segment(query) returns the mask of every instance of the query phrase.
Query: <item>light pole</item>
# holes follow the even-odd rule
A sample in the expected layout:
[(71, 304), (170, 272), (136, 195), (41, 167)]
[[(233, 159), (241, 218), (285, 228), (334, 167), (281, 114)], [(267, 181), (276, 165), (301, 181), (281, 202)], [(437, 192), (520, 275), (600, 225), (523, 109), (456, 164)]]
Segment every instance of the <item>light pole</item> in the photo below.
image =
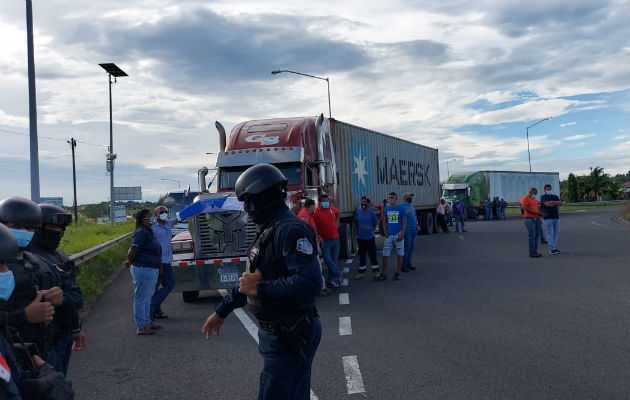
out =
[[(110, 139), (109, 154), (106, 155), (106, 168), (110, 175), (110, 220), (111, 224), (115, 223), (114, 219), (115, 207), (114, 184), (114, 161), (117, 155), (113, 153), (113, 134), (112, 111), (112, 96), (111, 91), (112, 83), (115, 83), (117, 77), (129, 76), (126, 73), (113, 63), (101, 63), (100, 66), (108, 73), (109, 89), (109, 105), (110, 127)], [(114, 82), (112, 82), (112, 76), (114, 76)]]
[(73, 186), (74, 196), (73, 205), (75, 220), (75, 225), (78, 226), (78, 211), (77, 202), (76, 179), (75, 156), (75, 148), (77, 145), (76, 139), (72, 138), (67, 142), (71, 145), (72, 157), (73, 179)]
[(180, 181), (181, 180), (171, 179), (165, 178), (161, 178), (161, 180), (166, 181), (173, 181), (178, 183), (178, 188), (181, 188)]
[(275, 75), (283, 72), (296, 74), (322, 80), (324, 80), (327, 82), (328, 96), (329, 114), (329, 118), (331, 118), (331, 108), (330, 91), (329, 78), (327, 77), (325, 78), (308, 74), (298, 72), (289, 70), (275, 70), (271, 72), (271, 74)]
[(530, 173), (532, 172), (531, 163), (530, 149), (529, 142), (529, 137), (528, 132), (529, 128), (530, 128), (546, 120), (550, 120), (552, 119), (551, 115), (550, 117), (545, 118), (527, 127), (526, 130), (527, 143), (528, 151), (529, 171)]
[(457, 161), (457, 159), (455, 158), (451, 158), (453, 159), (450, 159), (446, 161), (447, 169), (447, 181), (450, 176), (449, 167), (449, 162)]
[(36, 107), (36, 95), (35, 78), (34, 55), (33, 32), (32, 4), (31, 0), (26, 0), (27, 43), (28, 65), (29, 106), (30, 150), (30, 164), (31, 186), (31, 200), (38, 203), (40, 202), (40, 186), (39, 173), (38, 150), (37, 116)]

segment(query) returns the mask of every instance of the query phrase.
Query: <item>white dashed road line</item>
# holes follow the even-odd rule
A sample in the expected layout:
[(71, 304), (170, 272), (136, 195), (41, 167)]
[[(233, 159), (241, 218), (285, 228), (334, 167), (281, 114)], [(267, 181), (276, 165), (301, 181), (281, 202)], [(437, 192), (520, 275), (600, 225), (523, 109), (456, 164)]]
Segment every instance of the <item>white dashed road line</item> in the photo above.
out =
[(340, 317), (339, 320), (339, 334), (342, 336), (351, 335), (352, 333), (351, 318), (349, 317)]
[(354, 261), (352, 260), (354, 259), (350, 258), (346, 260), (346, 264), (350, 264)]
[(340, 293), (339, 296), (339, 304), (342, 305), (348, 305), (349, 303), (349, 294), (347, 293)]
[(345, 286), (344, 287), (348, 286), (348, 278), (343, 278), (343, 280), (341, 282), (341, 286)]
[[(234, 310), (234, 313), (244, 326), (247, 330), (250, 335), (255, 341), (258, 345), (259, 341), (258, 334), (258, 328), (257, 326), (242, 309), (239, 308)], [(310, 394), (310, 400), (320, 400), (311, 389)], [(218, 291), (222, 296), (226, 296), (228, 293), (226, 289), (219, 289)]]
[(342, 358), (344, 371), (346, 379), (347, 387), (347, 394), (365, 393), (365, 389), (362, 377), (360, 370), (357, 356), (345, 356)]

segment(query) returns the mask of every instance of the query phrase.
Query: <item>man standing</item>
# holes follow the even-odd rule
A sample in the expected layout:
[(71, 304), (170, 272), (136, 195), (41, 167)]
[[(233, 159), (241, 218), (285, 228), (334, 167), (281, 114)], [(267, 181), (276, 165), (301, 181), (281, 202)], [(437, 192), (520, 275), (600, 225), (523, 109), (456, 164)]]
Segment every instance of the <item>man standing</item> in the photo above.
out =
[(314, 216), (315, 223), (317, 227), (317, 234), (322, 238), (323, 242), (322, 251), (324, 260), (328, 268), (328, 273), (326, 279), (326, 286), (330, 288), (338, 288), (340, 285), (339, 279), (342, 276), (337, 264), (340, 247), (338, 228), (339, 226), (339, 210), (330, 205), (328, 194), (322, 194), (319, 198), (320, 205), (316, 210)]
[(404, 250), (404, 237), (406, 230), (406, 209), (397, 204), (397, 193), (391, 192), (388, 197), (388, 204), (384, 209), (384, 232), (385, 240), (383, 245), (382, 262), (382, 267), (381, 274), (373, 278), (381, 282), (387, 280), (387, 266), (389, 257), (393, 252), (397, 257), (397, 268), (393, 278), (395, 281), (400, 280), (400, 273), (402, 269)]
[(447, 226), (446, 221), (446, 215), (445, 204), (447, 204), (444, 199), (441, 199), (436, 209), (437, 219), (438, 226), (442, 229), (443, 233), (448, 233), (450, 232)]
[(460, 228), (460, 222), (461, 224), (461, 231), (463, 232), (467, 232), (464, 228), (464, 223), (465, 205), (460, 201), (458, 196), (454, 197), (453, 211), (455, 215), (456, 223), (456, 232), (459, 232)]
[(549, 253), (552, 255), (556, 255), (560, 253), (557, 247), (557, 242), (559, 230), (559, 211), (558, 207), (565, 203), (559, 199), (559, 197), (552, 192), (552, 187), (549, 183), (544, 186), (544, 195), (541, 197), (542, 209), (544, 217), (545, 228), (549, 245)]
[(445, 212), (446, 222), (447, 226), (451, 226), (453, 225), (452, 220), (453, 210), (451, 205), (450, 202), (445, 202), (444, 206)]
[(488, 221), (492, 220), (492, 203), (489, 198), (488, 198), (484, 200), (483, 204), (485, 208), (485, 220)]
[(502, 197), (499, 202), (499, 209), (498, 207), (500, 218), (504, 220), (506, 219), (506, 215), (505, 211), (507, 207), (508, 204), (507, 203)]
[(66, 375), (71, 355), (73, 349), (77, 351), (81, 350), (85, 344), (85, 337), (81, 330), (81, 323), (78, 313), (83, 307), (83, 299), (81, 289), (76, 283), (77, 267), (69, 257), (58, 248), (67, 226), (72, 222), (72, 215), (62, 208), (52, 204), (39, 204), (42, 214), (42, 225), (36, 232), (28, 251), (39, 256), (48, 262), (56, 271), (60, 280), (60, 286), (63, 291), (63, 303), (56, 309), (57, 332), (55, 344), (49, 359), (51, 365), (58, 371)]
[(154, 214), (156, 221), (152, 223), (151, 229), (160, 244), (161, 250), (161, 263), (160, 272), (154, 294), (151, 299), (150, 312), (151, 319), (165, 319), (169, 317), (162, 312), (161, 305), (175, 286), (175, 275), (171, 264), (173, 258), (171, 241), (172, 237), (172, 228), (177, 223), (177, 219), (168, 219), (168, 209), (164, 206), (159, 206), (154, 209)]
[(528, 194), (521, 199), (521, 206), (523, 210), (525, 225), (528, 231), (529, 257), (536, 258), (542, 256), (537, 250), (539, 237), (540, 223), (539, 217), (543, 214), (539, 210), (538, 206), (539, 204), (536, 198), (537, 192), (537, 188), (531, 188)]
[(285, 204), (287, 179), (275, 166), (262, 163), (249, 168), (236, 180), (235, 189), (238, 199), (244, 202), (244, 208), (253, 222), (258, 225), (259, 231), (249, 252), (247, 271), (243, 273), (238, 285), (221, 301), (215, 312), (208, 317), (202, 327), (207, 339), (218, 335), (225, 319), (231, 311), (248, 303), (250, 310), (259, 322), (259, 351), (263, 358), (263, 370), (260, 376), (258, 400), (308, 400), (310, 396), (311, 365), (321, 338), (321, 326), (315, 306), (315, 298), (319, 292), (322, 280), (317, 259), (315, 232), (292, 213)]
[(413, 193), (406, 193), (403, 197), (404, 203), (399, 205), (405, 210), (406, 222), (406, 228), (404, 236), (404, 248), (403, 265), (401, 269), (402, 272), (408, 272), (417, 269), (411, 263), (413, 254), (415, 247), (415, 243), (417, 236), (417, 218), (416, 211), (412, 203), (413, 201)]
[[(303, 221), (311, 226), (314, 230), (316, 235), (318, 247), (321, 251), (322, 240), (317, 233), (317, 227), (315, 223), (314, 216), (316, 206), (314, 199), (306, 199), (304, 202), (304, 207), (298, 212), (297, 216)], [(324, 282), (322, 282), (322, 288), (319, 296), (327, 296), (332, 292), (326, 286)], [(318, 256), (318, 260), (322, 274), (323, 278), (323, 268), (320, 260)]]
[(358, 243), (359, 262), (358, 272), (354, 279), (363, 279), (367, 270), (366, 263), (367, 255), (369, 255), (373, 275), (377, 276), (379, 269), (379, 265), (377, 260), (374, 230), (378, 223), (378, 218), (375, 211), (371, 207), (370, 199), (365, 196), (361, 197), (361, 204), (360, 208), (356, 210), (355, 219), (358, 229), (357, 241)]

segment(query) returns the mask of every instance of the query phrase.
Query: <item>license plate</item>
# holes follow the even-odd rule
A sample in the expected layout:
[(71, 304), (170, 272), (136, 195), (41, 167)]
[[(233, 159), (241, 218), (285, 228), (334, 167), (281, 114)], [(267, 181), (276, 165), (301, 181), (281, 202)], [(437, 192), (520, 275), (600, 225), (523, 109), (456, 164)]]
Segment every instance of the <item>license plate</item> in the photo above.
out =
[(238, 280), (238, 276), (239, 276), (238, 272), (228, 272), (224, 273), (220, 273), (220, 282), (223, 283), (230, 283), (237, 282)]

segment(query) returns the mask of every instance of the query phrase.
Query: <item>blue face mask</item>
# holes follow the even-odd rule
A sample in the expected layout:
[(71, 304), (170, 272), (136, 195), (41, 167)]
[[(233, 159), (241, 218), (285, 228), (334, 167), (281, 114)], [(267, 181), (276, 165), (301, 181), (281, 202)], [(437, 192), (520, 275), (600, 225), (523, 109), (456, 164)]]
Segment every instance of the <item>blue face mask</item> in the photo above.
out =
[(533, 194), (531, 196), (532, 199), (536, 199), (537, 196)]
[(0, 299), (7, 301), (10, 297), (13, 292), (15, 285), (14, 276), (12, 271), (7, 271), (9, 272), (0, 273)]
[(21, 230), (10, 228), (16, 239), (19, 248), (26, 248), (31, 242), (35, 233), (25, 230)]
[(553, 194), (552, 190), (547, 190), (546, 193), (548, 195), (553, 195)]
[(325, 209), (329, 207), (330, 205), (331, 204), (327, 201), (321, 203), (322, 207), (323, 208)]

